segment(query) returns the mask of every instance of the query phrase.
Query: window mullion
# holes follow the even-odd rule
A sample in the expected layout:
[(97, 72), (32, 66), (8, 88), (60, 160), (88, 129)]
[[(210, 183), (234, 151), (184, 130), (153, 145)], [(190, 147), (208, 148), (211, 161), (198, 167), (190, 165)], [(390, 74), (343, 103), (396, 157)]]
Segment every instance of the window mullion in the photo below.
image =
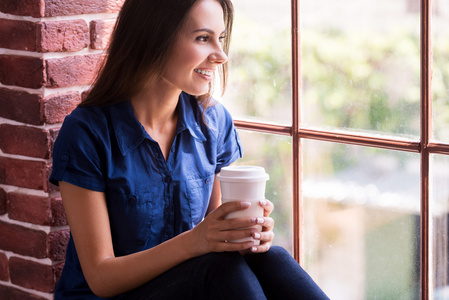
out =
[(421, 236), (420, 240), (421, 252), (420, 262), (421, 268), (421, 299), (426, 300), (430, 299), (430, 280), (429, 263), (430, 258), (429, 240), (430, 238), (429, 229), (429, 150), (428, 146), (431, 138), (431, 47), (431, 0), (422, 0), (421, 3), (421, 68), (421, 213), (420, 224)]
[(299, 4), (299, 0), (291, 0), (291, 19), (292, 25), (291, 29), (292, 53), (292, 152), (293, 172), (292, 176), (293, 184), (293, 222), (294, 226), (293, 231), (293, 250), (295, 259), (299, 262), (301, 262), (302, 254), (303, 253), (301, 245), (302, 231), (302, 218), (301, 179), (301, 140), (299, 136), (300, 120), (300, 88), (301, 79), (300, 56), (300, 32), (299, 17), (300, 13)]

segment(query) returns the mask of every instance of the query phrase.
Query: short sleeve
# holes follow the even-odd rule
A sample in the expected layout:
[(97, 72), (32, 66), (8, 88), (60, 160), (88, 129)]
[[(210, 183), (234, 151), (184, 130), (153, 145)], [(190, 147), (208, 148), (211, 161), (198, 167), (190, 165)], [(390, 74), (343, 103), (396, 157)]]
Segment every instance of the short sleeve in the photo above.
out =
[(53, 151), (53, 164), (50, 182), (58, 186), (58, 181), (64, 181), (86, 189), (104, 192), (105, 188), (104, 175), (104, 160), (106, 155), (107, 141), (104, 132), (107, 128), (106, 121), (102, 122), (105, 118), (101, 116), (101, 113), (95, 113), (93, 108), (76, 108), (65, 120), (61, 128), (55, 143)]
[(221, 168), (229, 165), (235, 161), (243, 156), (243, 150), (239, 136), (237, 131), (234, 125), (233, 120), (230, 114), (222, 104), (216, 103), (213, 107), (215, 111), (216, 115), (217, 129), (218, 136), (217, 137), (217, 157), (215, 173), (219, 173), (221, 170)]

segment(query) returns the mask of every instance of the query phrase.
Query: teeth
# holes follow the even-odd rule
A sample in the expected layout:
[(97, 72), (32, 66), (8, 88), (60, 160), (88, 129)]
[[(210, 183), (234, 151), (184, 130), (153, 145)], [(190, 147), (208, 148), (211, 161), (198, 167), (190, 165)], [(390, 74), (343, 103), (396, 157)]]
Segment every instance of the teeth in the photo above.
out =
[(211, 76), (213, 75), (213, 71), (208, 71), (204, 70), (194, 69), (195, 72), (199, 73), (204, 75)]

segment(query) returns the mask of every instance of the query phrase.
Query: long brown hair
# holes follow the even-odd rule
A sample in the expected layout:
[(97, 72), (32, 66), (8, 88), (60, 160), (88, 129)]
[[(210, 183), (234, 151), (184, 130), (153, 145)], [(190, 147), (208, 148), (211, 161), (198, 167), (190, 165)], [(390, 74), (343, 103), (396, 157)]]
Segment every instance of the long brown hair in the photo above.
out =
[[(126, 0), (119, 14), (108, 50), (108, 54), (103, 62), (97, 77), (86, 98), (81, 102), (79, 106), (100, 105), (106, 105), (128, 100), (140, 92), (149, 81), (161, 77), (169, 57), (170, 50), (173, 46), (176, 36), (193, 6), (198, 0)], [(226, 36), (223, 42), (223, 51), (228, 54), (233, 21), (233, 6), (230, 0), (217, 0), (223, 8)], [(227, 82), (227, 62), (219, 67), (221, 82), (223, 93)], [(210, 100), (210, 93), (199, 97), (203, 107), (207, 107)]]

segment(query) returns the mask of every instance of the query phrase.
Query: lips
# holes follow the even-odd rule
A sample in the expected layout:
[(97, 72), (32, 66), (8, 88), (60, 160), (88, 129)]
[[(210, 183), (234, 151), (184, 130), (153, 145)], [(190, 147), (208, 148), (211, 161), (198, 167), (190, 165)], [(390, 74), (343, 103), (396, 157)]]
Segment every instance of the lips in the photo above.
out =
[(198, 69), (194, 69), (194, 71), (200, 74), (208, 76), (212, 76), (214, 72), (210, 70), (204, 70)]

